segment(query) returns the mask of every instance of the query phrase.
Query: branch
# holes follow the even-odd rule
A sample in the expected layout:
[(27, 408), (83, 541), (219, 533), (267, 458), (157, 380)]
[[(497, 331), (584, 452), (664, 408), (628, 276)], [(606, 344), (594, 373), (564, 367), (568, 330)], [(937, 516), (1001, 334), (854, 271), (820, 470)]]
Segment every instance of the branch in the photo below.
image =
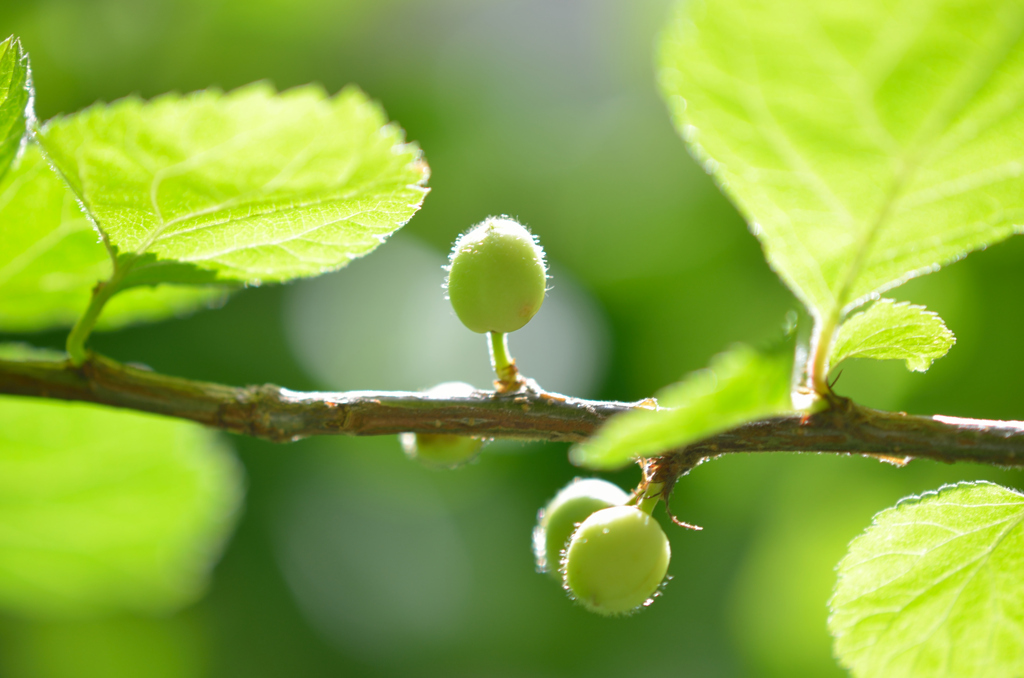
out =
[(272, 385), (236, 387), (173, 377), (118, 363), (93, 353), (78, 368), (69, 361), (0, 361), (0, 393), (6, 394), (83, 401), (187, 419), (215, 428), (283, 443), (317, 435), (381, 435), (408, 432), (448, 433), (532, 440), (579, 442), (589, 438), (608, 417), (635, 406), (627, 403), (582, 400), (539, 391), (522, 391), (499, 394), (484, 390), (465, 397), (441, 397), (420, 392), (298, 392)]
[[(0, 390), (2, 394), (83, 401), (177, 417), (235, 433), (281, 442), (317, 435), (381, 435), (408, 432), (448, 433), (486, 437), (569, 442), (580, 442), (590, 437), (611, 416), (643, 405), (639, 403), (582, 400), (530, 388), (510, 393), (479, 391), (467, 397), (447, 398), (416, 392), (298, 392), (271, 385), (238, 387), (181, 379), (122, 364), (94, 354), (77, 368), (68, 361), (0, 361)], [(964, 461), (1009, 467), (1024, 467), (1024, 422), (965, 419), (938, 415), (929, 417), (871, 410), (837, 397), (829, 410), (804, 417), (798, 414), (770, 418), (745, 424), (664, 456), (658, 465), (662, 475), (686, 471), (701, 458), (729, 453), (778, 452), (869, 454), (893, 460), (924, 458), (950, 463)]]

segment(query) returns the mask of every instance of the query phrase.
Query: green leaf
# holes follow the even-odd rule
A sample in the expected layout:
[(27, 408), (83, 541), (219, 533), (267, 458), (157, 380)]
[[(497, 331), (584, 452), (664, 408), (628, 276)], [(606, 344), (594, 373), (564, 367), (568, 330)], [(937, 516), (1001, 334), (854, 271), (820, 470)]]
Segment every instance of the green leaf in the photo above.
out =
[(835, 638), (835, 655), (858, 678), (1018, 678), (1024, 665), (1024, 589), (1021, 585), (1024, 558), (1024, 495), (986, 482), (962, 483), (901, 501), (896, 507), (878, 513), (869, 529), (851, 543), (847, 555), (838, 566), (839, 576), (828, 627)]
[(841, 327), (830, 355), (830, 363), (833, 367), (843, 360), (851, 358), (865, 358), (906, 360), (907, 370), (925, 372), (934, 360), (945, 355), (955, 342), (955, 337), (937, 314), (906, 302), (898, 303), (888, 299), (881, 299), (866, 310), (850, 317)]
[[(15, 166), (0, 181), (0, 294), (0, 332), (27, 332), (72, 325), (88, 305), (92, 289), (98, 281), (108, 279), (113, 271), (112, 258), (62, 180), (48, 167), (34, 144), (29, 144)], [(186, 313), (222, 301), (228, 292), (224, 289), (164, 285), (133, 288), (114, 297), (108, 304), (98, 324), (98, 329), (112, 329), (132, 323), (157, 320)]]
[(570, 456), (573, 463), (595, 469), (615, 469), (636, 458), (654, 456), (686, 445), (752, 420), (793, 410), (790, 391), (793, 356), (792, 344), (788, 341), (778, 351), (762, 352), (741, 344), (713, 358), (709, 368), (692, 373), (678, 383), (667, 387), (657, 395), (658, 409), (638, 409), (615, 416), (603, 426), (595, 437), (572, 449)]
[(0, 43), (0, 178), (6, 173), (17, 155), (25, 135), (27, 122), (32, 116), (32, 92), (31, 77), (28, 57), (19, 40), (12, 36)]
[(387, 123), (384, 111), (353, 87), (329, 99), (319, 87), (302, 87), (278, 94), (260, 82), (226, 94), (213, 90), (184, 95), (165, 95), (148, 102), (130, 98), (49, 121), (38, 134), (45, 150), (116, 252), (124, 286), (156, 282), (212, 283), (217, 282), (277, 282), (329, 272), (370, 251), (411, 218), (422, 202), (427, 169), (416, 146), (404, 144), (402, 130)]
[(826, 0), (697, 0), (689, 2), (667, 30), (661, 50), (661, 83), (678, 128), (691, 149), (744, 214), (774, 270), (817, 317), (832, 322), (878, 293), (1021, 231), (1024, 220), (1024, 107), (1020, 102), (1024, 88), (1024, 4), (1003, 0), (941, 0), (830, 2)]
[(0, 397), (0, 608), (23, 615), (41, 617), (74, 617), (102, 615), (118, 611), (163, 613), (194, 601), (204, 590), (211, 569), (233, 524), (242, 494), (240, 467), (213, 432), (186, 422), (83, 404)]

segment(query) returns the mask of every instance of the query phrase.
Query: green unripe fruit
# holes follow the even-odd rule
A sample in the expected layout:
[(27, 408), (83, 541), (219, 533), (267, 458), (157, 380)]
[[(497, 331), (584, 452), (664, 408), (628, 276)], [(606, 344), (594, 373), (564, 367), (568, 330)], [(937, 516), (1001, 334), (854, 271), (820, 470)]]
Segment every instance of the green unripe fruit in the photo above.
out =
[(454, 468), (470, 461), (475, 458), (483, 446), (483, 440), (466, 436), (447, 434), (402, 433), (400, 437), (401, 444), (407, 455), (429, 466), (437, 468)]
[[(398, 438), (407, 456), (435, 468), (454, 468), (473, 460), (488, 440), (460, 435), (436, 433), (401, 433)], [(446, 382), (436, 385), (427, 391), (430, 395), (442, 398), (454, 398), (471, 396), (476, 390), (473, 386), (464, 382)]]
[(558, 570), (563, 551), (577, 526), (595, 512), (607, 508), (624, 504), (629, 498), (628, 494), (616, 485), (605, 480), (576, 478), (559, 492), (538, 515), (538, 525), (534, 528), (533, 539), (537, 570), (561, 577)]
[(632, 506), (617, 506), (595, 512), (583, 522), (572, 536), (562, 567), (565, 587), (577, 601), (589, 610), (604, 615), (613, 615), (631, 612), (652, 599), (665, 577), (670, 559), (670, 548), (668, 540), (658, 522), (646, 513)]
[(539, 310), (544, 299), (547, 281), (544, 253), (533, 237), (522, 225), (507, 217), (490, 217), (458, 238), (451, 254), (447, 286), (448, 296), (458, 317), (467, 328), (478, 333), (508, 333), (523, 327)]

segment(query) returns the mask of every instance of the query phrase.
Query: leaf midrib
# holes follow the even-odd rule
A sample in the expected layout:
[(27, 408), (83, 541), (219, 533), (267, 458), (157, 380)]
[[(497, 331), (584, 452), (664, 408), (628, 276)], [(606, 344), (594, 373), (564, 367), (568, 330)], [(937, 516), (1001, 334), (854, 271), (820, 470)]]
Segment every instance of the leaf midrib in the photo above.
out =
[(857, 306), (860, 299), (849, 300), (850, 293), (854, 287), (879, 233), (883, 231), (902, 196), (902, 192), (935, 149), (931, 144), (941, 137), (948, 129), (950, 123), (973, 101), (975, 96), (994, 75), (1020, 41), (1024, 24), (1024, 12), (1017, 10), (1014, 22), (999, 22), (986, 46), (1002, 46), (996, 57), (982, 58), (992, 52), (983, 47), (978, 52), (981, 56), (969, 70), (969, 75), (960, 79), (960, 85), (954, 88), (948, 96), (942, 98), (922, 125), (921, 130), (907, 152), (895, 159), (899, 169), (874, 220), (864, 236), (836, 297), (835, 308), (830, 311), (834, 318)]

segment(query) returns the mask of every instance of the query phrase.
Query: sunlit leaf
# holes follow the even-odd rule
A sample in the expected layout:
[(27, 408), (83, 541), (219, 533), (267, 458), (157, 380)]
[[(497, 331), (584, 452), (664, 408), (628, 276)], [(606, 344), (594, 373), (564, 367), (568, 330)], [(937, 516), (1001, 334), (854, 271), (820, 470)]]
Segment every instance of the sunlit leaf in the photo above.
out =
[(423, 201), (427, 171), (416, 146), (404, 144), (402, 130), (387, 123), (383, 110), (354, 87), (329, 98), (318, 87), (302, 87), (278, 94), (265, 84), (254, 84), (226, 94), (213, 90), (184, 95), (165, 95), (148, 102), (130, 98), (49, 121), (38, 134), (49, 157), (64, 176), (118, 254), (118, 268), (131, 270), (123, 285), (145, 282), (275, 282), (332, 271), (375, 248), (384, 238), (409, 220)]
[(22, 47), (20, 41), (12, 36), (0, 43), (0, 176), (7, 172), (17, 154), (25, 134), (27, 121), (32, 114), (32, 88), (28, 56)]
[(788, 342), (783, 350), (764, 352), (740, 345), (714, 358), (709, 368), (692, 373), (680, 382), (664, 389), (657, 397), (658, 409), (638, 409), (613, 417), (591, 440), (572, 449), (571, 458), (574, 463), (596, 469), (617, 468), (638, 457), (653, 456), (691, 443), (749, 421), (793, 410), (790, 394), (793, 350)]
[(661, 50), (661, 83), (679, 129), (690, 148), (738, 206), (761, 241), (770, 265), (816, 316), (832, 322), (876, 293), (1021, 231), (1024, 220), (1024, 50), (1024, 4), (1002, 0), (940, 0), (831, 2), (827, 0), (696, 0), (688, 3), (667, 31)]
[[(111, 257), (65, 185), (41, 158), (37, 146), (29, 144), (20, 160), (0, 181), (0, 280), (0, 332), (25, 332), (72, 325), (88, 305), (91, 291), (98, 281), (108, 279), (113, 269)], [(178, 315), (222, 301), (228, 292), (226, 288), (163, 285), (132, 288), (114, 297), (108, 304), (98, 324), (98, 329), (110, 329), (137, 322), (152, 321)]]
[(211, 568), (232, 525), (241, 497), (241, 474), (237, 463), (212, 432), (191, 423), (83, 404), (5, 397), (0, 400), (0, 609), (36, 617), (75, 617), (105, 614), (116, 611), (151, 612), (171, 610), (195, 600), (203, 592)]
[(882, 299), (863, 312), (853, 315), (842, 325), (831, 353), (830, 364), (834, 366), (843, 360), (852, 358), (894, 359), (905, 360), (908, 370), (925, 372), (934, 360), (945, 355), (955, 342), (955, 337), (938, 315), (919, 306)]
[(1020, 586), (1024, 563), (1024, 495), (989, 483), (963, 483), (902, 501), (897, 506), (879, 513), (866, 533), (854, 540), (838, 569), (839, 575), (829, 626), (835, 638), (835, 654), (856, 678), (1018, 678), (1024, 666), (1024, 587)]

